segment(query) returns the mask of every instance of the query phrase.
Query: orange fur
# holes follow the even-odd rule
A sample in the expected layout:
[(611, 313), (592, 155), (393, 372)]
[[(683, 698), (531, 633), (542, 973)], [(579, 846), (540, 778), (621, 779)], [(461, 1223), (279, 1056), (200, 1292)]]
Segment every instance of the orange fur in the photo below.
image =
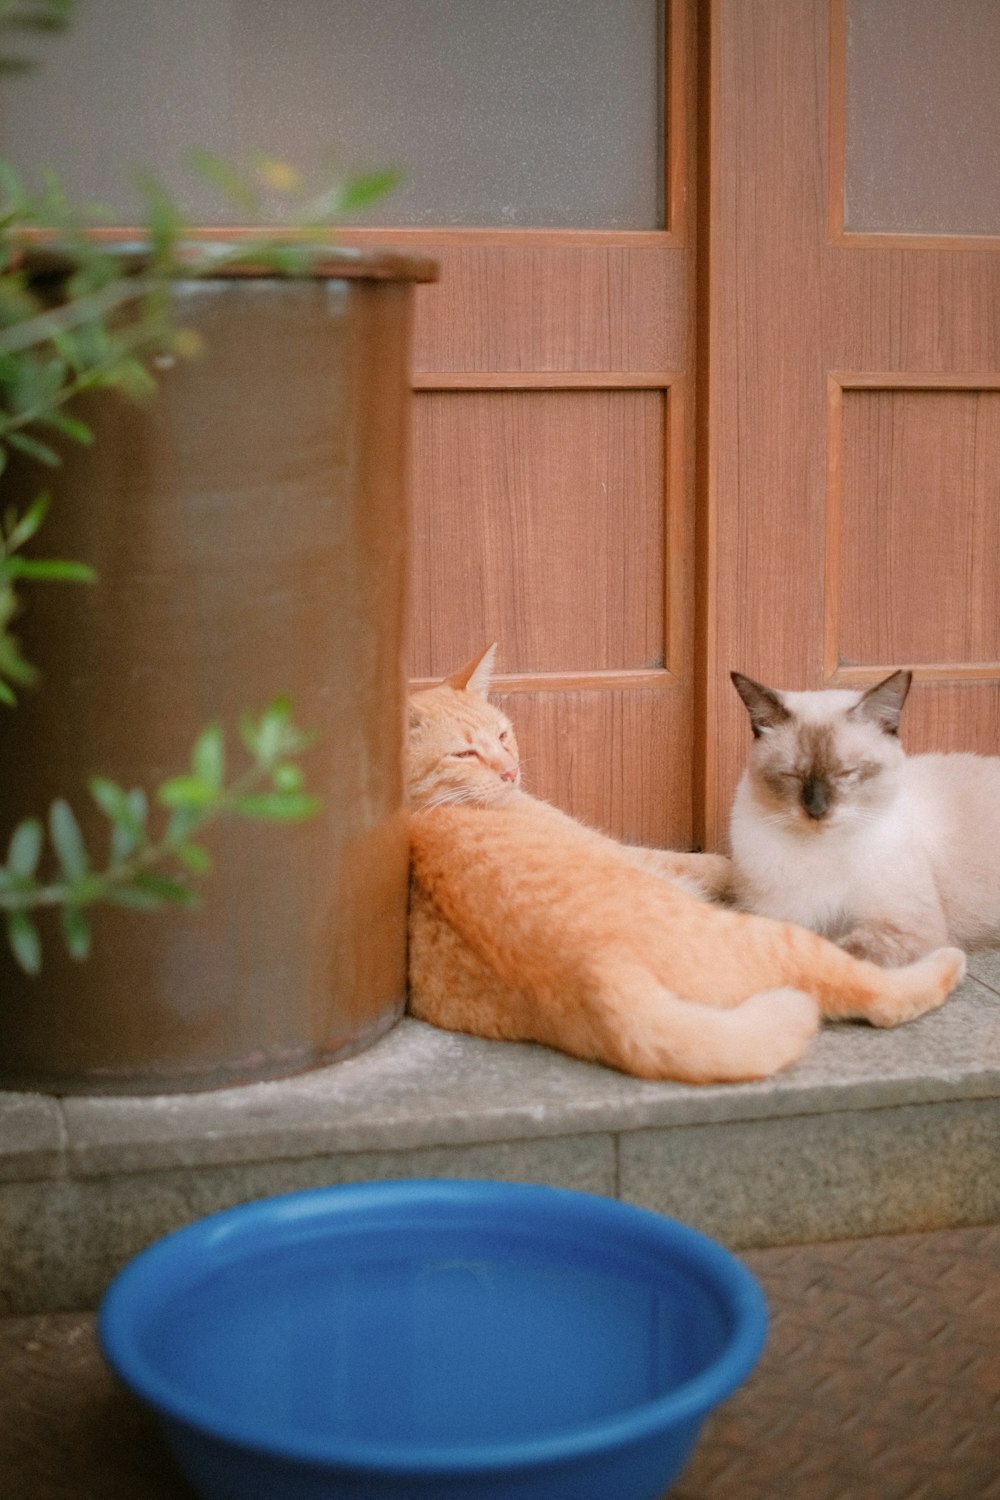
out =
[(492, 650), (441, 685), (411, 698), (410, 750), (412, 890), (410, 929), (410, 1006), (412, 1013), (437, 1025), (489, 1037), (534, 1041), (641, 1076), (694, 1082), (731, 1081), (764, 1077), (800, 1058), (817, 1030), (820, 1016), (864, 1018), (877, 1025), (895, 1025), (942, 1003), (965, 971), (962, 952), (945, 948), (905, 968), (884, 969), (860, 960), (800, 927), (711, 905), (688, 887), (707, 895), (726, 888), (729, 862), (717, 857), (632, 849), (586, 827), (521, 790), (514, 731), (507, 717), (486, 701)]

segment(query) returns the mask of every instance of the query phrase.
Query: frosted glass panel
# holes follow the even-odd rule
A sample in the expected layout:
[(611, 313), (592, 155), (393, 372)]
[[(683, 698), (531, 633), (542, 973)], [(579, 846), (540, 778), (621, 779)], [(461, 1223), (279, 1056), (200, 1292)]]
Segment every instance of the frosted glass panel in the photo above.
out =
[(845, 227), (853, 231), (941, 234), (1000, 234), (1000, 0), (847, 0), (845, 172)]
[(406, 172), (406, 184), (363, 220), (368, 223), (656, 228), (662, 223), (664, 46), (661, 0), (226, 0), (84, 0), (71, 31), (34, 46), (45, 62), (32, 74), (0, 78), (1, 152), (22, 169), (48, 163), (60, 171), (73, 195), (101, 200), (126, 222), (136, 211), (129, 170), (138, 162), (152, 167), (174, 187), (191, 216), (200, 222), (240, 222), (254, 216), (232, 208), (220, 216), (218, 198), (181, 166), (185, 152), (200, 146), (239, 163), (261, 150), (315, 171), (331, 155), (357, 169), (397, 165)]

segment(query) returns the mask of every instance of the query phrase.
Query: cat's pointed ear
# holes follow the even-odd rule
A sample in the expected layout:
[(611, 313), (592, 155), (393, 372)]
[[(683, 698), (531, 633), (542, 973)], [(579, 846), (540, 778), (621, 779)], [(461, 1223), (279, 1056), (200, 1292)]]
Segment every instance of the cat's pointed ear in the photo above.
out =
[(458, 690), (464, 690), (485, 699), (488, 695), (497, 645), (495, 641), (478, 657), (444, 679), (446, 685)]
[(865, 719), (875, 724), (884, 732), (890, 735), (898, 735), (901, 712), (912, 682), (912, 671), (900, 669), (867, 691), (860, 700), (850, 711), (850, 716)]
[(730, 676), (749, 713), (754, 737), (759, 738), (761, 734), (787, 721), (792, 716), (778, 694), (773, 690), (736, 671), (731, 671)]

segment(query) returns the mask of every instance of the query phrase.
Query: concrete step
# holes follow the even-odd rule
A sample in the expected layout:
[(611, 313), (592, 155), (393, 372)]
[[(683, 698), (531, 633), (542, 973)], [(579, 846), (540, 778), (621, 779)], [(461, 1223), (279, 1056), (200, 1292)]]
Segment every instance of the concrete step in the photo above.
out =
[(389, 1177), (454, 1176), (546, 1182), (622, 1198), (680, 1218), (740, 1249), (1000, 1222), (1000, 951), (974, 957), (970, 977), (941, 1010), (890, 1033), (854, 1024), (828, 1025), (802, 1063), (767, 1083), (707, 1087), (646, 1083), (533, 1046), (490, 1042), (443, 1032), (408, 1018), (364, 1055), (290, 1079), (203, 1094), (132, 1098), (57, 1099), (33, 1094), (0, 1093), (0, 1311), (15, 1314), (93, 1309), (113, 1272), (151, 1240), (203, 1214), (253, 1197), (315, 1185)]

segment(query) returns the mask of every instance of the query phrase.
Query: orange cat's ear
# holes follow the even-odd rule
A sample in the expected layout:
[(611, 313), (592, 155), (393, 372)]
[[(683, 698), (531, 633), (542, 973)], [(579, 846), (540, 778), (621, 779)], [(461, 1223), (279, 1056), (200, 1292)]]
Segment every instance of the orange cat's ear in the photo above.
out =
[(494, 642), (478, 657), (444, 679), (446, 685), (458, 690), (466, 690), (484, 699), (488, 696), (497, 644)]

